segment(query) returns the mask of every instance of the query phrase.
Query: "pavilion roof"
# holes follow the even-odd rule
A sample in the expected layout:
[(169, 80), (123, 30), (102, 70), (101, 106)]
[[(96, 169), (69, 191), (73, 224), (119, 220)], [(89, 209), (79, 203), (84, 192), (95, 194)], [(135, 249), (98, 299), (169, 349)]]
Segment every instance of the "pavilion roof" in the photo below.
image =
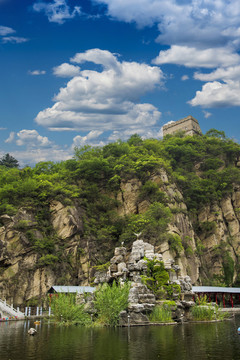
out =
[(77, 293), (81, 294), (86, 293), (92, 293), (95, 291), (95, 287), (85, 286), (62, 286), (58, 285), (60, 286), (53, 286), (49, 289), (48, 293)]
[(236, 293), (240, 294), (240, 288), (227, 287), (223, 287), (207, 286), (192, 286), (192, 291), (195, 293), (233, 293), (231, 294)]

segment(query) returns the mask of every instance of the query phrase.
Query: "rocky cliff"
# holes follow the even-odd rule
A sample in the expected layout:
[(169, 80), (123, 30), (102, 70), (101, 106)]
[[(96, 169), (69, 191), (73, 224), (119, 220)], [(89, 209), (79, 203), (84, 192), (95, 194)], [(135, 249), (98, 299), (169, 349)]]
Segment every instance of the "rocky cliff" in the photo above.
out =
[[(19, 305), (45, 296), (49, 288), (54, 285), (86, 285), (93, 282), (95, 272), (113, 257), (114, 248), (121, 240), (116, 234), (115, 239), (101, 235), (101, 239), (89, 235), (86, 210), (77, 199), (70, 206), (66, 206), (63, 201), (55, 200), (50, 201), (46, 210), (48, 214), (48, 230), (43, 231), (39, 223), (38, 215), (33, 207), (21, 206), (16, 215), (10, 216), (6, 214), (1, 216), (0, 239), (0, 298)], [(197, 213), (189, 213), (182, 193), (177, 185), (172, 181), (164, 168), (160, 168), (149, 175), (149, 179), (165, 196), (165, 206), (171, 210), (172, 216), (167, 228), (167, 233), (175, 236), (174, 241), (163, 237), (159, 240), (148, 238), (149, 242), (155, 246), (156, 252), (161, 253), (165, 262), (172, 258), (178, 266), (182, 276), (190, 276), (194, 284), (215, 284), (224, 283), (228, 285), (238, 281), (238, 262), (240, 238), (240, 186), (235, 185), (232, 193), (203, 207)], [(107, 195), (115, 201), (111, 211), (117, 214), (118, 220), (134, 214), (146, 214), (152, 202), (147, 198), (140, 197), (142, 182), (136, 177), (122, 179), (118, 190)], [(100, 217), (105, 211), (103, 207), (95, 216)], [(131, 242), (124, 244), (127, 248), (131, 246)]]

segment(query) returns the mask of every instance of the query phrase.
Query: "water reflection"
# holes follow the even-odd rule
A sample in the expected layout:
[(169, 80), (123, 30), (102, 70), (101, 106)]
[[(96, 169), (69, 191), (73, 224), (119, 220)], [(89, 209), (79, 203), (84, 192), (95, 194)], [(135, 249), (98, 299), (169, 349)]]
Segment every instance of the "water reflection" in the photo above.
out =
[(113, 329), (105, 328), (99, 328), (87, 329), (74, 326), (68, 327), (61, 327), (51, 324), (41, 324), (36, 327), (38, 332), (36, 336), (30, 336), (26, 333), (30, 327), (34, 327), (34, 323), (30, 321), (24, 322), (20, 321), (12, 322), (0, 323), (0, 360), (25, 360), (29, 359), (40, 360), (63, 360), (67, 359), (82, 360), (155, 360), (159, 359), (164, 360), (176, 360), (209, 359), (221, 359), (224, 353), (224, 360), (238, 360), (240, 352), (240, 337), (237, 332), (240, 322), (240, 317), (234, 321), (230, 321), (219, 323), (185, 324), (184, 325), (122, 328)]

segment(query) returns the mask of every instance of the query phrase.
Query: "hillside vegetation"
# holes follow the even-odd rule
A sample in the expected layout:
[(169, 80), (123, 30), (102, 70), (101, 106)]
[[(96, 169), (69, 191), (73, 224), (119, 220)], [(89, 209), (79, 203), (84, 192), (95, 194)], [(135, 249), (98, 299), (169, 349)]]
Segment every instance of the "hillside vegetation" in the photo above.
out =
[[(200, 224), (197, 217), (199, 212), (207, 205), (217, 203), (233, 192), (235, 186), (240, 185), (240, 145), (225, 137), (223, 132), (212, 129), (204, 136), (185, 136), (181, 133), (174, 136), (170, 135), (161, 140), (153, 139), (142, 140), (138, 135), (133, 135), (127, 142), (119, 141), (97, 148), (87, 146), (75, 149), (75, 155), (73, 159), (57, 163), (49, 162), (41, 162), (32, 167), (26, 167), (22, 169), (0, 165), (0, 215), (7, 214), (14, 217), (21, 207), (32, 213), (35, 220), (30, 226), (27, 220), (19, 220), (14, 229), (23, 232), (29, 243), (31, 249), (38, 254), (37, 267), (59, 265), (70, 260), (64, 254), (65, 244), (58, 238), (50, 220), (51, 216), (50, 206), (52, 201), (58, 201), (66, 207), (79, 209), (83, 226), (80, 238), (102, 244), (101, 250), (94, 258), (90, 266), (95, 265), (99, 266), (108, 260), (114, 246), (123, 241), (127, 244), (136, 239), (135, 233), (142, 231), (142, 239), (157, 245), (167, 241), (175, 255), (179, 256), (183, 249), (191, 255), (192, 249), (182, 237), (169, 231), (169, 225), (178, 211), (189, 215), (198, 234), (214, 231), (214, 222), (206, 222)], [(135, 179), (140, 183), (137, 193), (137, 203), (147, 202), (148, 206), (144, 211), (136, 211), (123, 214), (118, 211), (122, 183)], [(152, 181), (154, 174), (159, 174), (162, 168), (167, 175), (169, 183), (175, 183), (183, 196), (179, 201), (186, 203), (186, 209), (181, 209), (177, 206), (168, 206), (173, 201), (166, 192), (161, 189), (161, 182)], [(232, 273), (229, 283), (234, 282)], [(223, 275), (222, 282), (226, 280)]]

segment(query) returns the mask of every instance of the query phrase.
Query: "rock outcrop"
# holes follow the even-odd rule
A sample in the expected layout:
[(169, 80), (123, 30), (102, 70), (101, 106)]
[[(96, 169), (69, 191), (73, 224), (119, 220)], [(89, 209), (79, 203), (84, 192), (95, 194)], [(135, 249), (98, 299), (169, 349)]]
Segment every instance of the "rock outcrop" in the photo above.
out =
[[(89, 285), (92, 281), (96, 270), (94, 266), (107, 262), (112, 255), (116, 244), (106, 236), (100, 241), (86, 234), (84, 210), (76, 200), (74, 205), (66, 206), (58, 200), (52, 200), (49, 206), (48, 230), (49, 234), (47, 241), (45, 232), (39, 226), (35, 210), (23, 205), (13, 217), (6, 214), (1, 216), (0, 239), (0, 298), (5, 299), (16, 306), (24, 304), (32, 299), (43, 299), (49, 288), (54, 285)], [(188, 213), (182, 193), (169, 177), (164, 169), (160, 169), (153, 174), (149, 178), (165, 196), (166, 205), (171, 209), (173, 216), (168, 228), (170, 234), (179, 236), (183, 246), (178, 253), (167, 239), (157, 243), (150, 239), (148, 244), (140, 242), (135, 242), (131, 254), (127, 255), (129, 248), (132, 244), (127, 244), (125, 251), (123, 247), (118, 247), (111, 261), (109, 274), (102, 273), (103, 281), (108, 281), (108, 277), (121, 278), (129, 277), (137, 284), (140, 271), (144, 271), (144, 264), (143, 256), (150, 258), (157, 256), (164, 261), (166, 266), (173, 267), (172, 280), (177, 272), (181, 273), (182, 278), (178, 277), (177, 281), (184, 287), (189, 275), (193, 284), (205, 284), (223, 278), (227, 274), (232, 282), (236, 280), (238, 275), (238, 260), (240, 252), (240, 187), (235, 185), (232, 193), (219, 201), (206, 206), (194, 215)], [(121, 180), (120, 189), (117, 194), (111, 195), (116, 201), (115, 212), (122, 217), (128, 215), (145, 213), (150, 206), (150, 202), (146, 199), (140, 199), (139, 195), (142, 184), (138, 178)], [(148, 304), (154, 304), (149, 300)]]
[[(164, 267), (169, 273), (169, 283), (180, 285), (181, 289), (181, 295), (183, 298), (185, 294), (192, 296), (192, 286), (190, 276), (180, 276), (180, 268), (175, 264), (174, 260), (170, 259), (163, 261), (162, 254), (156, 253), (153, 245), (142, 240), (137, 240), (133, 242), (131, 252), (127, 254), (127, 249), (124, 247), (119, 247), (115, 248), (114, 256), (110, 261), (110, 265), (104, 276), (102, 271), (100, 272), (96, 272), (94, 281), (96, 285), (107, 282), (117, 281), (120, 283), (127, 281), (127, 280), (131, 282), (131, 286), (128, 299), (128, 310), (120, 312), (120, 325), (125, 325), (149, 324), (148, 314), (152, 311), (156, 304), (156, 299), (154, 293), (149, 290), (142, 280), (142, 276), (147, 275), (147, 259), (159, 261), (164, 263)], [(173, 294), (173, 298), (178, 301), (179, 294)], [(183, 312), (177, 311), (175, 317), (181, 316)], [(179, 306), (182, 310), (185, 307), (180, 302)], [(189, 303), (185, 301), (187, 305)]]

